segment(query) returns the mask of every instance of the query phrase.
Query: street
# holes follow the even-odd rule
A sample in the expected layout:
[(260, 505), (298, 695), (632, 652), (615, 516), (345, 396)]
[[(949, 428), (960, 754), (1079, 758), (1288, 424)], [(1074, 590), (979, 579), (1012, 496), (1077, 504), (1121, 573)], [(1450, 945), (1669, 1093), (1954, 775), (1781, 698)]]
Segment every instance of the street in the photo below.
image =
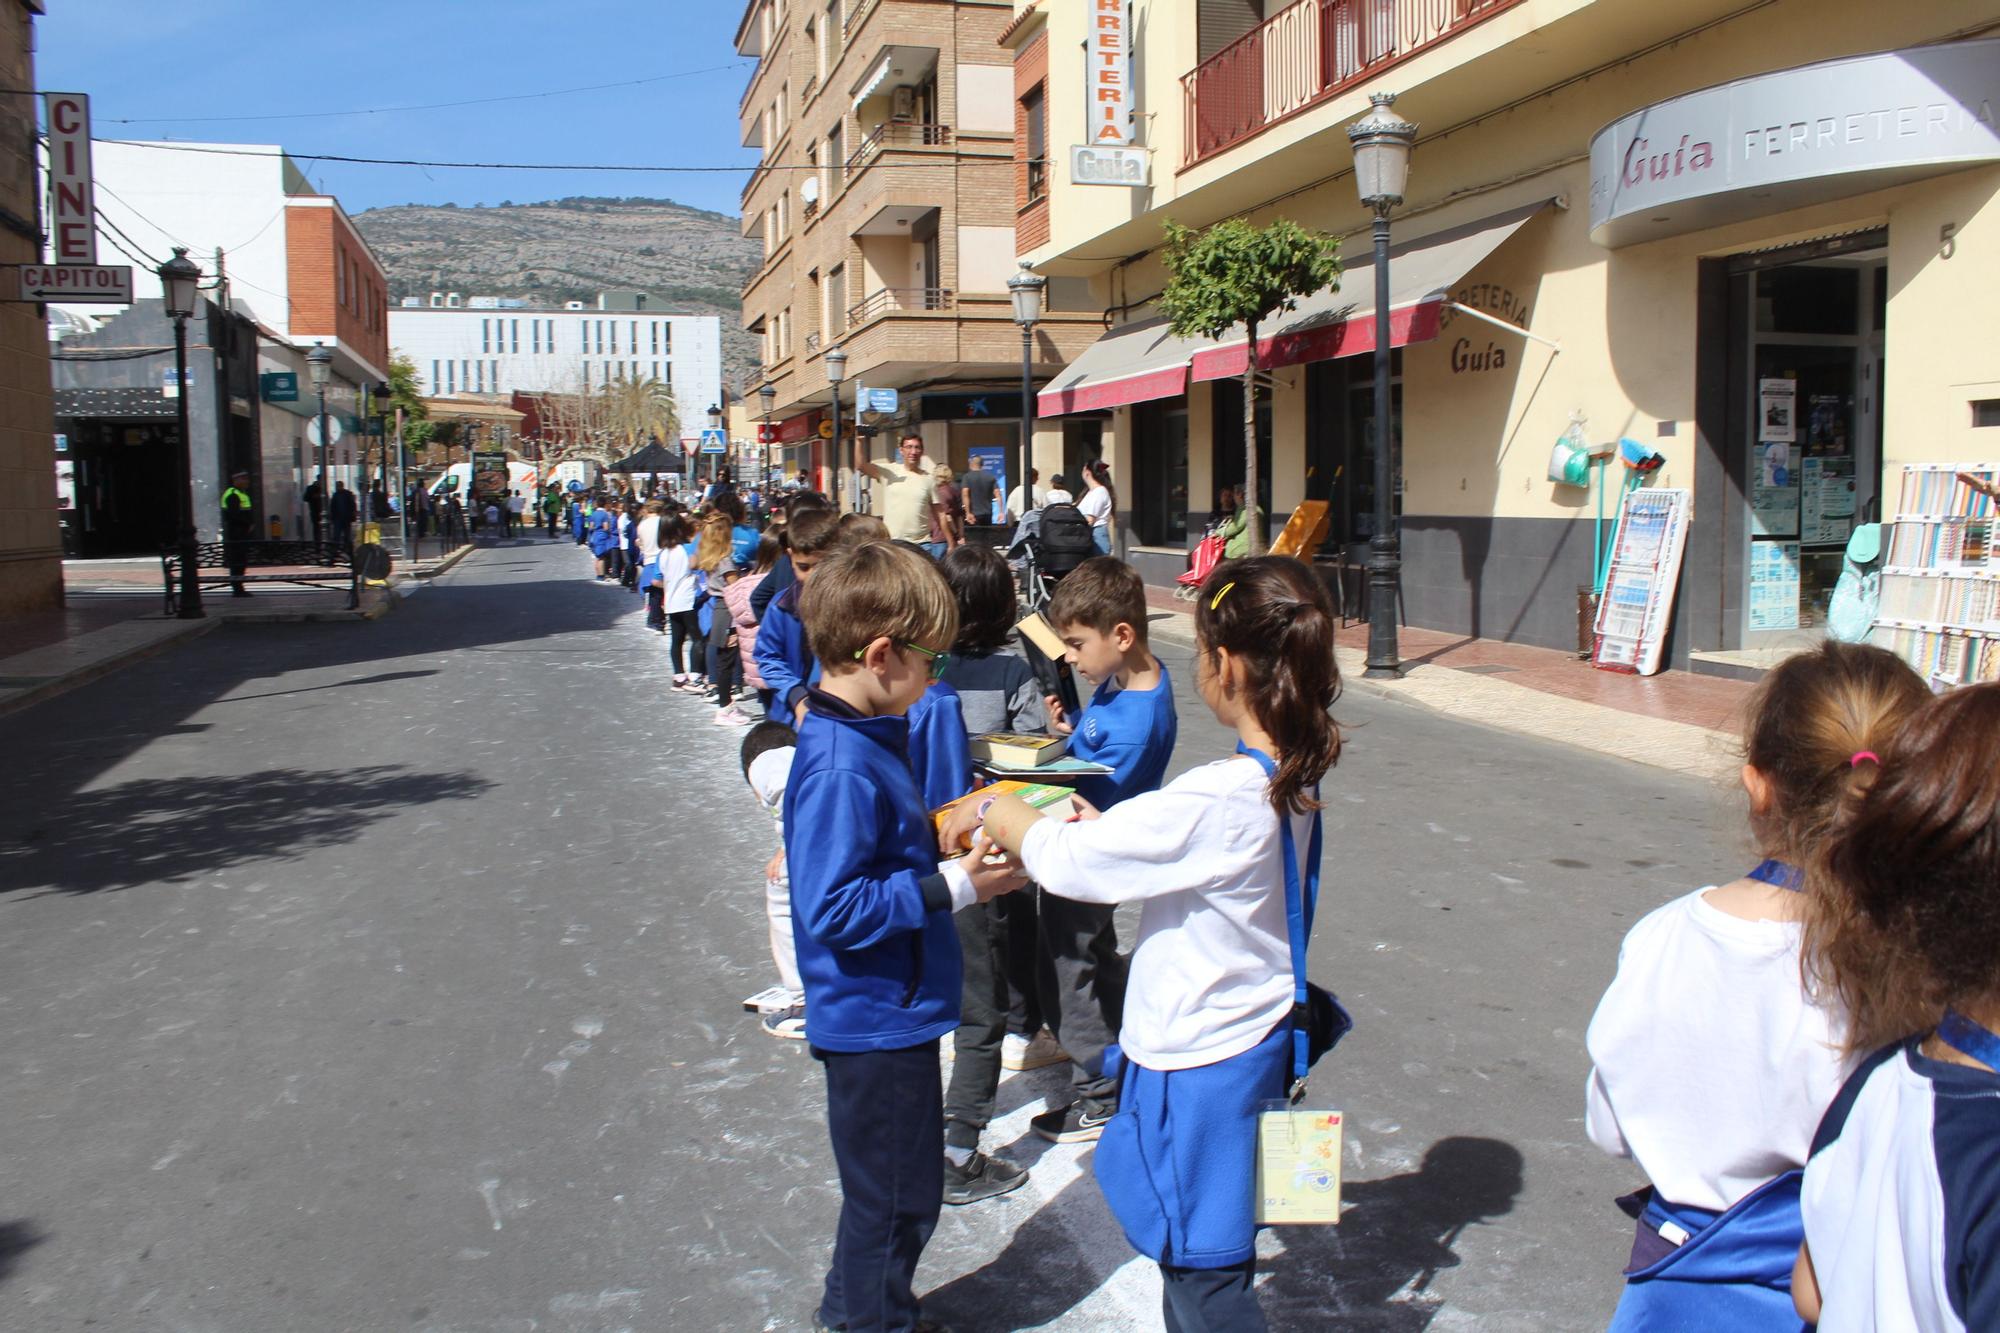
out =
[[(775, 833), (740, 778), (737, 731), (710, 726), (708, 707), (668, 693), (665, 643), (639, 629), (638, 597), (591, 581), (585, 551), (527, 539), (484, 550), (374, 624), (232, 626), (0, 722), (8, 755), (0, 845), (0, 1124), (0, 1327), (10, 1330), (794, 1330), (808, 1326), (838, 1204), (819, 1073), (803, 1044), (766, 1039), (739, 1001), (770, 982), (760, 875)], [(1584, 1030), (1628, 925), (1660, 901), (1741, 870), (1728, 794), (1689, 779), (1449, 720), (1355, 691), (1339, 705), (1349, 749), (1327, 783), (1326, 865), (1311, 971), (1354, 1011), (1357, 1029), (1315, 1073), (1311, 1099), (1348, 1112), (1346, 1217), (1339, 1228), (1266, 1233), (1263, 1304), (1278, 1329), (1529, 1330), (1600, 1328), (1615, 1302), (1631, 1226), (1610, 1201), (1640, 1181), (1583, 1140)], [(1006, 1199), (946, 1212), (918, 1275), (929, 1313), (959, 1330), (1158, 1328), (1158, 1277), (1125, 1246), (1089, 1175), (1090, 1146), (1047, 1146), (1026, 1123), (1064, 1078), (1047, 1070), (1008, 1077), (987, 1146), (1034, 1168), (1030, 1186)], [(1188, 647), (1159, 640), (1181, 700), (1177, 772), (1230, 748), (1193, 693)]]

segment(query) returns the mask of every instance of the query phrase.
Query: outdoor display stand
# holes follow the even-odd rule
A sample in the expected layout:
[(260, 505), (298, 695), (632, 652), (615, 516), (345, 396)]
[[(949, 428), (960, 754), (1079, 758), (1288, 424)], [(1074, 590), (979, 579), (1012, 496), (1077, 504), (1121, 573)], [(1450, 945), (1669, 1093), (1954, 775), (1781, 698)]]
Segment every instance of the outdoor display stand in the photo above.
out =
[(1872, 642), (1900, 656), (1940, 691), (1963, 684), (2000, 681), (2000, 558), (1996, 558), (1995, 539), (2000, 523), (2000, 463), (1912, 465), (1903, 468), (1896, 513), (1889, 531)]
[(1681, 568), (1691, 510), (1691, 493), (1683, 488), (1633, 489), (1624, 495), (1595, 626), (1596, 641), (1592, 661), (1600, 669), (1643, 675), (1657, 674)]
[(1328, 501), (1302, 501), (1294, 510), (1285, 526), (1271, 546), (1268, 553), (1308, 560), (1326, 538), (1330, 522)]

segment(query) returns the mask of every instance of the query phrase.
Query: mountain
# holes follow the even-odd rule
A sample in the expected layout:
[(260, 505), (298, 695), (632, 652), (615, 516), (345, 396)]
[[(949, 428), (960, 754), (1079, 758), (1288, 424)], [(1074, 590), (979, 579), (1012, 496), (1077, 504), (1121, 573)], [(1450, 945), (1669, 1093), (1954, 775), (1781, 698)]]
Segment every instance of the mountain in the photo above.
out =
[(633, 288), (650, 294), (652, 306), (670, 313), (714, 314), (721, 318), (724, 381), (739, 392), (751, 387), (758, 361), (757, 339), (740, 328), (740, 288), (762, 261), (761, 241), (741, 236), (739, 219), (659, 199), (574, 197), (538, 203), (470, 207), (422, 205), (393, 206), (364, 211), (352, 219), (386, 268), (392, 305), (408, 295), (426, 299), (435, 290), (525, 299), (539, 305), (558, 305), (571, 299), (592, 303), (601, 291)]

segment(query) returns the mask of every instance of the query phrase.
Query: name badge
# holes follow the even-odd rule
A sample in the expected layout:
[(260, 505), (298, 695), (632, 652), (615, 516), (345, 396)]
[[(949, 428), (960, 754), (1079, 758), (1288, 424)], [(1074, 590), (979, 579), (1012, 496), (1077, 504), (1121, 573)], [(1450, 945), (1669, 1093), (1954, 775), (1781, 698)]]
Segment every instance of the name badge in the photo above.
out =
[(1343, 1116), (1339, 1111), (1298, 1109), (1285, 1102), (1267, 1102), (1257, 1117), (1257, 1224), (1262, 1225), (1337, 1224), (1340, 1213)]

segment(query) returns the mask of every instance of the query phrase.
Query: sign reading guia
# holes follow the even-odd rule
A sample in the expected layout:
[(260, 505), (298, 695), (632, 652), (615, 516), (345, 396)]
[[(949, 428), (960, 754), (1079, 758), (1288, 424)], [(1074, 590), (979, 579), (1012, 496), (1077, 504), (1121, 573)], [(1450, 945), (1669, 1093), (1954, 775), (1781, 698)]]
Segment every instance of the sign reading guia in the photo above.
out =
[(48, 137), (50, 241), (54, 262), (59, 265), (96, 265), (97, 253), (91, 161), (89, 101), (87, 94), (53, 93), (44, 94)]
[(1132, 140), (1130, 127), (1129, 38), (1125, 0), (1090, 0), (1092, 15), (1087, 56), (1087, 96), (1090, 108), (1090, 140), (1093, 145), (1129, 144)]

